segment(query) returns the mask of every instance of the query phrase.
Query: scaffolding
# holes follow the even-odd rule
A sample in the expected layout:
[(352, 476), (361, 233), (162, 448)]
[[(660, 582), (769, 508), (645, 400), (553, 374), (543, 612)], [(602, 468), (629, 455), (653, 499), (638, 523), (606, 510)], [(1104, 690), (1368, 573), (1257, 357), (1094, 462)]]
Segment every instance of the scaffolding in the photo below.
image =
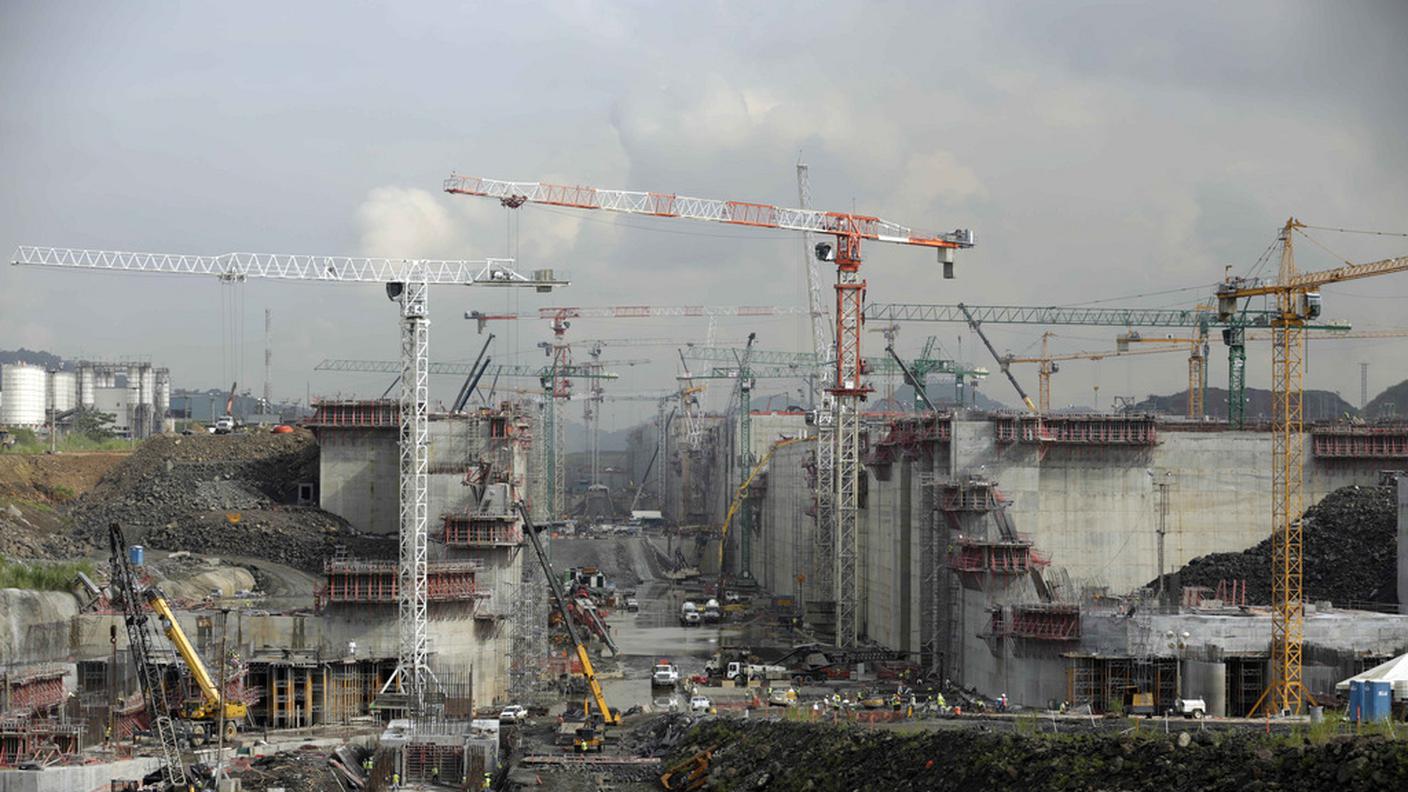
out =
[(1408, 425), (1388, 426), (1339, 426), (1315, 428), (1311, 433), (1313, 455), (1318, 458), (1335, 459), (1408, 459)]
[(1043, 641), (1079, 641), (1081, 634), (1081, 613), (1078, 605), (1067, 603), (1026, 603), (1010, 605), (1010, 619), (994, 625), (994, 634), (1019, 639)]
[(997, 417), (994, 421), (997, 442), (1002, 443), (1109, 446), (1149, 446), (1157, 444), (1156, 420), (1153, 416), (1091, 415), (1047, 416), (1024, 415), (1007, 415)]
[(396, 400), (323, 400), (314, 404), (314, 416), (304, 421), (304, 425), (310, 427), (392, 428), (399, 427), (399, 406)]
[[(325, 582), (317, 597), (319, 605), (354, 603), (388, 604), (398, 602), (398, 566), (395, 560), (359, 560), (334, 558), (327, 561), (324, 566)], [(491, 592), (478, 589), (475, 576), (485, 568), (479, 559), (430, 563), (427, 570), (427, 599), (431, 602), (469, 601), (489, 597)]]
[(1178, 659), (1170, 657), (1156, 657), (1146, 658), (1073, 653), (1064, 655), (1067, 660), (1067, 701), (1074, 706), (1088, 704), (1094, 714), (1123, 712), (1127, 702), (1127, 693), (1153, 693), (1153, 712), (1162, 712), (1174, 706)]
[(450, 547), (473, 548), (512, 547), (522, 544), (523, 540), (522, 526), (517, 517), (510, 515), (491, 515), (461, 513), (445, 515), (443, 537), (445, 544)]
[(949, 563), (954, 570), (963, 573), (990, 573), (998, 575), (1028, 575), (1032, 569), (1049, 565), (1049, 560), (1036, 553), (1029, 537), (1020, 534), (1017, 540), (991, 540), (960, 535), (952, 542)]

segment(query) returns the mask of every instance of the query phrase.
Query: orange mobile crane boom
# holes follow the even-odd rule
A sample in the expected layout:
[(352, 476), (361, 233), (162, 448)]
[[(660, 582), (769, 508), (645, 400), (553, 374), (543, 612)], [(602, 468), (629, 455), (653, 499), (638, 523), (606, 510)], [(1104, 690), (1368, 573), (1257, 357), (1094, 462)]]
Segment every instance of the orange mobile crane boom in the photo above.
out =
[(1294, 260), (1293, 235), (1307, 226), (1291, 217), (1280, 230), (1281, 258), (1277, 280), (1273, 283), (1229, 276), (1217, 290), (1219, 317), (1225, 321), (1234, 315), (1239, 299), (1258, 296), (1274, 296), (1277, 310), (1272, 320), (1273, 345), (1272, 408), (1273, 463), (1272, 524), (1272, 679), (1251, 711), (1273, 713), (1299, 713), (1308, 694), (1303, 677), (1304, 608), (1303, 593), (1303, 535), (1302, 531), (1304, 455), (1303, 383), (1306, 323), (1321, 314), (1321, 297), (1316, 289), (1323, 285), (1408, 270), (1408, 255), (1359, 265), (1348, 263), (1335, 269), (1308, 273), (1298, 273)]
[(863, 241), (868, 240), (936, 249), (946, 279), (953, 277), (953, 250), (974, 246), (973, 232), (964, 228), (944, 233), (924, 233), (871, 215), (780, 207), (758, 203), (690, 197), (666, 193), (599, 189), (591, 187), (504, 181), (452, 174), (442, 184), (446, 193), (495, 198), (506, 208), (518, 208), (527, 203), (659, 217), (703, 221), (833, 236), (834, 242), (820, 242), (813, 248), (818, 260), (836, 265), (834, 381), (828, 390), (835, 398), (829, 415), (817, 417), (835, 427), (834, 481), (818, 481), (818, 486), (828, 487), (835, 495), (830, 526), (818, 525), (819, 532), (830, 532), (829, 541), (818, 542), (818, 548), (835, 550), (831, 556), (819, 560), (819, 565), (830, 568), (829, 584), (835, 597), (835, 642), (842, 646), (854, 644), (858, 635), (858, 516), (860, 473), (860, 404), (870, 390), (864, 382), (861, 345), (865, 283), (859, 276)]

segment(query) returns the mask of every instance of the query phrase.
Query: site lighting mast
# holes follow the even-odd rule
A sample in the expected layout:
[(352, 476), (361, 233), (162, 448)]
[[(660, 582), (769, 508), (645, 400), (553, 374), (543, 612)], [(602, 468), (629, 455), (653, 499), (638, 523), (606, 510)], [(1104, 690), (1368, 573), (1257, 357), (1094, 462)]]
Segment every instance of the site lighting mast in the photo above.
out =
[(399, 304), (401, 334), (399, 421), (399, 521), (398, 610), (399, 643), (398, 664), (382, 691), (397, 689), (406, 696), (407, 707), (414, 715), (426, 710), (426, 693), (435, 682), (428, 664), (427, 588), (428, 540), (428, 294), (430, 285), (521, 287), (547, 292), (568, 282), (556, 279), (550, 270), (540, 270), (527, 277), (513, 270), (511, 258), (468, 261), (241, 253), (214, 255), (167, 254), (20, 246), (12, 259), (13, 264), (75, 270), (211, 276), (231, 282), (254, 278), (293, 281), (384, 284), (388, 297)]
[(967, 229), (935, 234), (918, 233), (907, 227), (869, 215), (781, 207), (758, 203), (690, 197), (666, 193), (598, 189), (590, 187), (503, 181), (452, 174), (442, 185), (447, 193), (495, 198), (505, 207), (514, 208), (530, 203), (658, 217), (703, 221), (831, 236), (832, 241), (817, 243), (813, 249), (819, 261), (835, 264), (835, 364), (830, 392), (835, 398), (834, 414), (836, 431), (833, 533), (836, 556), (832, 563), (836, 613), (835, 643), (852, 646), (858, 638), (857, 519), (860, 463), (860, 404), (869, 392), (862, 365), (863, 310), (866, 282), (859, 277), (863, 243), (868, 240), (936, 249), (946, 279), (953, 277), (953, 250), (974, 246), (974, 235)]
[(1304, 608), (1303, 593), (1303, 534), (1302, 530), (1304, 457), (1303, 374), (1306, 323), (1320, 316), (1322, 306), (1319, 286), (1408, 270), (1408, 256), (1314, 272), (1300, 274), (1294, 261), (1293, 236), (1308, 226), (1291, 217), (1280, 230), (1281, 260), (1276, 282), (1266, 283), (1253, 279), (1228, 277), (1217, 289), (1219, 319), (1228, 320), (1237, 314), (1239, 299), (1261, 296), (1275, 297), (1276, 307), (1271, 323), (1273, 337), (1272, 396), (1273, 479), (1272, 484), (1272, 681), (1252, 709), (1269, 713), (1299, 713), (1308, 694), (1303, 677)]

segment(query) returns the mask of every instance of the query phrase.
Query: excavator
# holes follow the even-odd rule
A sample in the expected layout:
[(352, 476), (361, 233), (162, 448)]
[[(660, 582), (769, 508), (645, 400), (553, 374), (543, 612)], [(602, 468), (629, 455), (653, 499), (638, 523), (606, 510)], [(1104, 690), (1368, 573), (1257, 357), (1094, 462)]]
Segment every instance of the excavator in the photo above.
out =
[[(531, 522), (526, 506), (519, 501), (516, 506), (524, 525), (525, 532), (530, 539), (545, 576), (548, 581), (558, 610), (575, 650), (590, 691), (590, 697), (582, 703), (587, 725), (578, 730), (574, 739), (574, 749), (578, 751), (601, 751), (605, 743), (600, 727), (620, 725), (621, 719), (619, 712), (613, 711), (607, 704), (601, 684), (568, 606), (568, 601), (560, 579), (553, 569), (538, 533), (540, 529)], [(598, 717), (593, 717), (589, 706), (594, 701)]]

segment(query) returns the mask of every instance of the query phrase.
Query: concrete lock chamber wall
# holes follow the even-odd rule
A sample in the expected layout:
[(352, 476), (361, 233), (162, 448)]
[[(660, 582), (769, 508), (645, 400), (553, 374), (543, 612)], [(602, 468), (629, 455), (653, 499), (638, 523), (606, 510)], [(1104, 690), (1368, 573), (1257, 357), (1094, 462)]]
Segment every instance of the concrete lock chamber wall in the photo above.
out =
[(36, 427), (44, 424), (47, 399), (47, 373), (44, 368), (25, 364), (7, 364), (0, 368), (0, 389), (5, 395), (0, 403), (0, 425), (15, 427)]

